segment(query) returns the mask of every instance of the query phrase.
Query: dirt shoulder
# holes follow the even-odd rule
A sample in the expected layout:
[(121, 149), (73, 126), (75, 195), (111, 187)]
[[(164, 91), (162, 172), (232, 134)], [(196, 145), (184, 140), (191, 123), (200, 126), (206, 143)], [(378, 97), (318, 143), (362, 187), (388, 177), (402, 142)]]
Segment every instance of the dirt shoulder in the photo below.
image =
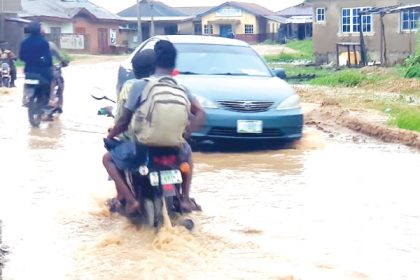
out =
[(72, 60), (71, 65), (89, 64), (93, 64), (107, 62), (119, 62), (123, 61), (129, 57), (128, 55), (96, 55), (76, 54), (72, 54), (73, 62)]
[(284, 53), (289, 54), (295, 54), (299, 53), (299, 52), (293, 49), (287, 47), (283, 45), (271, 45), (259, 44), (257, 45), (252, 45), (252, 48), (256, 51), (261, 55), (263, 56), (266, 55), (276, 55)]
[(376, 110), (368, 109), (364, 102), (367, 94), (370, 98), (385, 99), (394, 97), (393, 94), (345, 88), (336, 88), (309, 86), (295, 86), (295, 90), (302, 98), (305, 116), (305, 125), (312, 125), (325, 132), (333, 135), (334, 131), (337, 131), (344, 127), (352, 130), (381, 140), (386, 142), (402, 144), (420, 149), (420, 133), (388, 126), (390, 115)]

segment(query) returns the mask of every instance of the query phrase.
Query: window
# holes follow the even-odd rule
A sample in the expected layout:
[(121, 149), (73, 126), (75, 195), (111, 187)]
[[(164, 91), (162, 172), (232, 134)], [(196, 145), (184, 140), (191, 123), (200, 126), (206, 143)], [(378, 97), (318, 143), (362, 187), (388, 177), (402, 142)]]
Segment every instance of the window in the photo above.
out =
[(352, 26), (352, 32), (360, 32), (360, 28), (359, 15), (360, 9), (353, 9), (352, 12), (353, 23)]
[(61, 33), (61, 27), (50, 27), (51, 34), (55, 34), (60, 35)]
[(316, 11), (316, 21), (319, 22), (324, 22), (325, 20), (325, 8), (317, 8)]
[(255, 52), (251, 47), (227, 45), (195, 44), (197, 43), (179, 43), (181, 44), (174, 44), (178, 52), (177, 61), (177, 69), (181, 72), (187, 72), (205, 75), (218, 75), (226, 73), (234, 75), (244, 75), (269, 77), (272, 76), (269, 69), (264, 62)]
[(204, 34), (208, 35), (212, 35), (213, 33), (213, 25), (209, 25), (205, 24), (204, 27)]
[(343, 9), (342, 12), (342, 32), (344, 33), (346, 33), (350, 32), (351, 26), (351, 22), (350, 9)]
[(61, 27), (50, 27), (50, 32), (49, 39), (55, 43), (56, 45), (60, 46), (61, 31)]
[(254, 34), (254, 25), (245, 24), (245, 34)]
[[(362, 31), (365, 32), (372, 32), (372, 15), (370, 14), (366, 14), (368, 15), (362, 15)], [(362, 10), (366, 10), (368, 9), (364, 9)]]
[(408, 9), (401, 12), (401, 29), (404, 31), (417, 30), (417, 23), (419, 19), (419, 9), (411, 8), (412, 9)]
[(372, 32), (372, 16), (371, 14), (363, 15), (361, 17), (361, 24), (360, 21), (360, 12), (363, 11), (370, 9), (371, 8), (343, 8), (342, 11), (342, 32), (345, 33), (352, 33), (350, 32), (356, 33), (360, 32), (360, 26), (362, 26), (362, 31), (365, 32)]

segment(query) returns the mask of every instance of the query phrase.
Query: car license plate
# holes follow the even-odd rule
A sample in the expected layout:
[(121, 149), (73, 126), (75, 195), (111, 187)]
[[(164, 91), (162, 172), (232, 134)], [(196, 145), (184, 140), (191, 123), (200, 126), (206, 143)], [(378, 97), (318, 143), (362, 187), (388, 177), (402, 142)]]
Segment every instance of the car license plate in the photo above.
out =
[(237, 123), (237, 132), (240, 133), (262, 133), (263, 131), (263, 121), (259, 120), (238, 120)]
[(160, 177), (160, 185), (176, 184), (180, 184), (183, 182), (181, 172), (178, 170), (164, 170), (166, 171), (151, 172), (149, 175), (150, 182), (152, 186), (159, 186), (159, 175)]

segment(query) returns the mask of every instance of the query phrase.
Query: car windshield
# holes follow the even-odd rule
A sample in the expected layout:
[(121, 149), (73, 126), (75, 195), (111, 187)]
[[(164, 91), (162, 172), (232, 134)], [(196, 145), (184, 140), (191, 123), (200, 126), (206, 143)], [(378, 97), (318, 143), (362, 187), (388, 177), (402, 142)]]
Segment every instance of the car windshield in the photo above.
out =
[(272, 76), (272, 75), (265, 63), (262, 60), (250, 47), (238, 46), (215, 45), (203, 44), (175, 44), (178, 52), (177, 67), (181, 74), (200, 75), (229, 75)]

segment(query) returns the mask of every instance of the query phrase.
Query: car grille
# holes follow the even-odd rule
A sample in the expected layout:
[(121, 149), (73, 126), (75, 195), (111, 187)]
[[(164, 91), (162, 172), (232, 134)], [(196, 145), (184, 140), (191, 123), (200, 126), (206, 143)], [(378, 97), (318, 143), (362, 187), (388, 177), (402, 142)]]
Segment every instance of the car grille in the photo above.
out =
[(238, 133), (236, 129), (237, 128), (231, 128), (213, 127), (210, 132), (209, 135), (213, 136), (217, 136), (238, 137), (277, 137), (282, 136), (282, 132), (280, 129), (272, 128), (264, 128), (262, 133)]
[(218, 103), (225, 109), (232, 111), (241, 112), (249, 112), (253, 113), (262, 112), (268, 111), (270, 107), (274, 104), (274, 102), (264, 101), (219, 101)]

